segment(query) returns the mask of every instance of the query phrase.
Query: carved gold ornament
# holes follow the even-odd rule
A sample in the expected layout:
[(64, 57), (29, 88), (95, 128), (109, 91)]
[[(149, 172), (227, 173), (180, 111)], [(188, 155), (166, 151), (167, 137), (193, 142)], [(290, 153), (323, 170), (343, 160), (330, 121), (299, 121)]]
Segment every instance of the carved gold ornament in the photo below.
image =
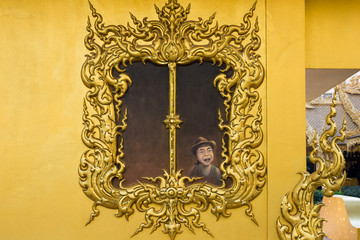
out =
[[(281, 205), (281, 215), (277, 221), (277, 229), (279, 237), (283, 240), (304, 239), (313, 240), (318, 239), (322, 239), (325, 235), (322, 229), (322, 223), (325, 219), (319, 217), (320, 208), (325, 204), (319, 203), (314, 205), (313, 199), (315, 191), (318, 187), (322, 187), (325, 196), (330, 197), (344, 185), (346, 179), (345, 162), (342, 152), (336, 143), (339, 141), (344, 141), (345, 137), (346, 124), (346, 120), (344, 119), (343, 127), (340, 131), (340, 136), (335, 136), (337, 129), (336, 125), (332, 119), (336, 116), (335, 104), (336, 100), (336, 92), (333, 99), (333, 103), (330, 108), (330, 112), (326, 118), (326, 122), (329, 128), (322, 133), (318, 141), (315, 133), (313, 140), (313, 150), (310, 154), (310, 161), (317, 166), (317, 170), (311, 174), (307, 172), (300, 172), (301, 176), (300, 180), (292, 191), (287, 193), (283, 199)], [(321, 155), (317, 154), (320, 150)]]
[[(134, 26), (113, 25), (105, 26), (102, 17), (90, 3), (94, 23), (88, 21), (85, 45), (89, 52), (82, 67), (81, 75), (84, 85), (89, 88), (84, 100), (84, 107), (82, 140), (88, 149), (82, 155), (79, 168), (80, 184), (84, 192), (93, 202), (93, 212), (90, 217), (88, 224), (99, 214), (98, 205), (117, 210), (116, 216), (128, 219), (136, 210), (144, 213), (144, 220), (135, 231), (134, 235), (146, 228), (152, 228), (152, 232), (163, 226), (163, 232), (168, 234), (173, 240), (184, 226), (194, 233), (194, 228), (200, 228), (211, 235), (205, 224), (200, 220), (201, 212), (209, 210), (218, 218), (231, 216), (227, 209), (246, 207), (245, 213), (256, 223), (251, 201), (260, 194), (265, 184), (266, 168), (263, 154), (258, 148), (263, 140), (261, 98), (257, 90), (264, 80), (264, 68), (257, 53), (262, 41), (258, 35), (259, 28), (257, 19), (252, 22), (255, 5), (243, 16), (243, 23), (238, 26), (213, 24), (215, 13), (207, 20), (186, 20), (191, 7), (184, 8), (174, 0), (169, 0), (162, 9), (155, 7), (159, 20), (149, 20), (145, 18), (141, 21), (131, 14)], [(222, 148), (223, 161), (220, 167), (222, 174), (222, 187), (217, 187), (197, 182), (198, 178), (191, 178), (181, 175), (181, 170), (176, 170), (176, 129), (180, 127), (182, 121), (176, 111), (176, 66), (204, 61), (209, 61), (220, 66), (225, 65), (223, 72), (232, 70), (230, 77), (223, 73), (216, 76), (213, 83), (223, 98), (225, 117), (219, 109), (219, 129), (223, 131)], [(170, 170), (155, 178), (144, 178), (151, 182), (142, 182), (130, 187), (123, 187), (123, 176), (125, 169), (123, 144), (125, 140), (122, 134), (127, 128), (127, 109), (122, 109), (122, 99), (133, 82), (126, 73), (127, 64), (140, 61), (144, 62), (149, 61), (155, 64), (169, 67), (169, 113), (164, 121), (169, 133), (169, 152)], [(114, 187), (111, 181), (115, 178), (121, 179), (119, 186)], [(112, 73), (113, 68), (121, 74), (116, 79)], [(225, 183), (225, 178), (233, 181), (229, 187)]]

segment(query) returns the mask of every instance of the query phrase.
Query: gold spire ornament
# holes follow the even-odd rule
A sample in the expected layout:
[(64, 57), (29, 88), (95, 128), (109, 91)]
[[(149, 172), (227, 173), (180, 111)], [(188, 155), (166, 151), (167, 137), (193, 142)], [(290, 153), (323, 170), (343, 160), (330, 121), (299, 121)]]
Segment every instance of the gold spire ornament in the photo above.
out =
[[(346, 123), (346, 119), (344, 119), (343, 126), (340, 132), (340, 136), (334, 136), (337, 132), (337, 127), (333, 120), (336, 115), (336, 91), (333, 98), (333, 103), (330, 108), (330, 112), (326, 118), (326, 122), (329, 128), (323, 132), (318, 141), (315, 133), (313, 140), (313, 149), (309, 157), (311, 162), (317, 166), (317, 170), (311, 174), (307, 172), (300, 172), (301, 178), (292, 191), (287, 193), (283, 199), (281, 205), (281, 214), (277, 221), (277, 228), (278, 234), (281, 240), (305, 239), (310, 240), (324, 239), (325, 234), (322, 230), (322, 224), (325, 219), (319, 217), (320, 208), (325, 204), (319, 203), (314, 205), (314, 195), (315, 191), (318, 187), (322, 187), (324, 196), (330, 197), (333, 196), (334, 192), (340, 190), (346, 180), (345, 163), (344, 157), (340, 149), (337, 144), (338, 141), (344, 141), (345, 137)], [(318, 155), (320, 147), (322, 154)]]
[[(144, 220), (135, 231), (134, 235), (148, 228), (152, 228), (152, 232), (162, 226), (164, 231), (173, 240), (185, 227), (193, 232), (198, 227), (211, 235), (210, 231), (200, 219), (201, 213), (210, 209), (217, 219), (230, 216), (228, 209), (246, 207), (245, 213), (256, 223), (251, 203), (262, 191), (265, 184), (266, 166), (263, 154), (258, 148), (263, 141), (261, 96), (257, 91), (264, 79), (264, 68), (257, 53), (262, 42), (258, 34), (259, 28), (257, 19), (253, 20), (256, 2), (244, 16), (241, 26), (213, 24), (215, 13), (207, 20), (186, 20), (190, 10), (190, 5), (185, 9), (175, 0), (170, 0), (160, 9), (154, 6), (159, 20), (149, 20), (145, 18), (141, 21), (131, 14), (134, 26), (113, 25), (105, 26), (102, 17), (90, 3), (94, 23), (88, 21), (85, 45), (89, 52), (82, 67), (81, 76), (84, 85), (89, 89), (84, 99), (82, 140), (88, 149), (82, 155), (79, 168), (80, 184), (86, 196), (93, 200), (93, 211), (90, 216), (89, 223), (99, 214), (99, 206), (118, 210), (116, 216), (128, 218), (136, 211), (144, 212)], [(222, 97), (225, 111), (224, 117), (219, 109), (219, 130), (223, 132), (222, 147), (223, 162), (220, 167), (223, 184), (219, 187), (197, 182), (198, 178), (192, 178), (181, 175), (181, 170), (176, 170), (176, 131), (181, 125), (182, 120), (176, 111), (176, 65), (186, 65), (196, 62), (201, 63), (205, 61), (220, 65), (225, 65), (224, 72), (232, 69), (230, 77), (223, 73), (217, 75), (213, 82)], [(122, 100), (133, 81), (126, 73), (127, 64), (146, 61), (169, 67), (169, 113), (164, 121), (169, 133), (169, 155), (170, 169), (161, 176), (146, 179), (150, 182), (142, 182), (130, 187), (123, 186), (125, 167), (124, 139), (123, 134), (127, 127), (127, 109), (122, 109)], [(115, 178), (120, 179), (120, 186), (114, 187), (111, 181)], [(113, 75), (113, 69), (120, 73), (119, 78)], [(233, 182), (229, 187), (225, 183), (226, 178)]]

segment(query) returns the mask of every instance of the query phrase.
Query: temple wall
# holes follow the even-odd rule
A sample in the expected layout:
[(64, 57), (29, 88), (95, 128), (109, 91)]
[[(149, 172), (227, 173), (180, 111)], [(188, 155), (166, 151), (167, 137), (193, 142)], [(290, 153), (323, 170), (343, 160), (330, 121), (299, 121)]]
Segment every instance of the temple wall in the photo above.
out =
[[(0, 17), (2, 33), (0, 63), (2, 93), (0, 97), (0, 137), (0, 187), (1, 199), (0, 238), (9, 240), (22, 239), (69, 239), (129, 239), (143, 219), (143, 213), (135, 213), (128, 222), (123, 218), (119, 219), (113, 216), (114, 210), (100, 208), (101, 212), (94, 222), (85, 227), (91, 211), (92, 201), (83, 194), (78, 182), (78, 164), (85, 147), (81, 141), (83, 98), (87, 90), (80, 78), (80, 69), (87, 52), (83, 44), (87, 19), (90, 12), (87, 1), (78, 0), (30, 1), (19, 1), (5, 0), (0, 2)], [(280, 213), (280, 203), (285, 193), (291, 190), (300, 177), (295, 173), (305, 168), (305, 3), (301, 0), (269, 0), (265, 2), (259, 0), (255, 14), (259, 17), (260, 35), (263, 41), (260, 52), (261, 60), (266, 67), (266, 80), (259, 91), (263, 99), (263, 126), (265, 137), (261, 149), (265, 154), (268, 167), (267, 183), (259, 197), (253, 201), (253, 211), (260, 226), (255, 225), (244, 213), (245, 208), (231, 210), (231, 217), (217, 221), (209, 211), (201, 215), (216, 239), (273, 239), (277, 239), (276, 220)], [(103, 16), (107, 24), (124, 24), (130, 20), (129, 10), (139, 18), (147, 16), (151, 19), (157, 18), (152, 3), (162, 7), (164, 1), (144, 0), (129, 1), (93, 0), (92, 3)], [(192, 0), (190, 18), (202, 17), (206, 19), (216, 10), (219, 24), (239, 24), (254, 1), (249, 0), (241, 1), (220, 1), (211, 0), (204, 2)], [(176, 239), (212, 239), (206, 233), (197, 229), (195, 235), (183, 228), (184, 232)], [(159, 230), (150, 235), (148, 229), (132, 239), (170, 239)], [(323, 66), (314, 57), (307, 57), (306, 67)], [(318, 57), (321, 53), (313, 53), (310, 45), (306, 52)], [(343, 52), (335, 48), (338, 55)], [(316, 10), (320, 7), (315, 0)], [(181, 3), (187, 6), (188, 0)]]

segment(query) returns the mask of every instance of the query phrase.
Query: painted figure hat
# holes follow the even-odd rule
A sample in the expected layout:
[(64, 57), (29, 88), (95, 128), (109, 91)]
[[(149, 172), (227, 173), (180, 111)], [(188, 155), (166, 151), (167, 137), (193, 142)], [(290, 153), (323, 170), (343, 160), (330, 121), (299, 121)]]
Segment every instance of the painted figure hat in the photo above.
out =
[(196, 152), (199, 147), (203, 145), (210, 145), (214, 150), (216, 145), (215, 141), (206, 139), (207, 138), (202, 137), (198, 137), (195, 142), (193, 146), (191, 147), (191, 151), (196, 157)]

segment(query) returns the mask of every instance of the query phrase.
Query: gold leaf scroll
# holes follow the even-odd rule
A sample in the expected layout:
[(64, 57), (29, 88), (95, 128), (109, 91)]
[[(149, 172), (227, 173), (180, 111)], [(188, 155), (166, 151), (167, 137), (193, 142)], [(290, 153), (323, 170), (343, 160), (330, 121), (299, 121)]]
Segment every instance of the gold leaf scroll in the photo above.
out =
[[(265, 183), (266, 167), (263, 153), (257, 149), (263, 142), (261, 97), (257, 91), (264, 79), (264, 68), (257, 53), (262, 42), (258, 34), (259, 28), (257, 18), (254, 24), (251, 20), (254, 14), (255, 4), (244, 16), (241, 26), (213, 24), (215, 13), (207, 20), (186, 20), (191, 7), (184, 8), (175, 0), (170, 0), (160, 9), (155, 6), (159, 20), (149, 20), (145, 18), (141, 21), (131, 14), (134, 26), (113, 25), (105, 26), (102, 17), (90, 3), (92, 16), (95, 20), (92, 26), (89, 19), (87, 28), (88, 34), (85, 38), (85, 45), (89, 52), (81, 71), (83, 84), (89, 88), (84, 101), (83, 130), (82, 139), (87, 149), (82, 156), (79, 168), (80, 184), (84, 192), (93, 202), (93, 212), (90, 217), (89, 222), (99, 215), (98, 205), (118, 210), (116, 217), (124, 216), (127, 220), (135, 211), (143, 212), (145, 218), (134, 234), (140, 233), (143, 229), (150, 228), (154, 231), (163, 226), (164, 231), (173, 240), (184, 226), (194, 233), (194, 228), (200, 228), (211, 235), (210, 231), (200, 219), (201, 212), (209, 210), (218, 218), (230, 216), (228, 209), (246, 206), (245, 213), (256, 223), (251, 202), (260, 194)], [(222, 156), (225, 160), (220, 167), (223, 179), (231, 179), (233, 183), (229, 186), (214, 187), (205, 183), (197, 183), (198, 178), (191, 178), (181, 175), (181, 171), (176, 171), (176, 163), (170, 158), (171, 170), (155, 178), (144, 178), (150, 181), (129, 187), (123, 187), (123, 174), (125, 170), (123, 142), (125, 141), (122, 134), (127, 128), (127, 110), (122, 108), (122, 99), (132, 82), (126, 71), (126, 65), (136, 61), (149, 62), (169, 67), (170, 81), (173, 87), (169, 99), (175, 99), (176, 75), (176, 66), (198, 62), (209, 61), (224, 67), (214, 81), (214, 85), (224, 100), (225, 116), (219, 115), (219, 129), (223, 131)], [(170, 114), (164, 122), (169, 129), (170, 141), (176, 141), (176, 128), (180, 127), (181, 119), (176, 113), (175, 105), (170, 107)], [(120, 179), (120, 185), (115, 187), (111, 184), (114, 178)], [(170, 152), (175, 153), (176, 144), (170, 144)], [(113, 69), (121, 74), (117, 79), (113, 75)], [(231, 69), (230, 77), (224, 73)]]
[[(277, 229), (280, 239), (284, 240), (303, 239), (309, 240), (322, 239), (325, 235), (322, 229), (322, 223), (325, 219), (319, 217), (320, 208), (325, 204), (319, 203), (314, 205), (314, 195), (315, 191), (318, 187), (322, 187), (325, 196), (330, 197), (343, 186), (346, 179), (345, 162), (342, 152), (336, 143), (339, 141), (344, 141), (345, 137), (346, 124), (346, 120), (344, 119), (343, 127), (340, 131), (341, 136), (334, 136), (337, 132), (337, 128), (332, 118), (336, 116), (335, 104), (336, 98), (336, 92), (333, 99), (333, 103), (330, 108), (330, 112), (326, 118), (326, 122), (329, 128), (323, 132), (318, 143), (315, 136), (312, 144), (313, 150), (310, 154), (310, 161), (317, 166), (317, 170), (311, 174), (307, 172), (300, 172), (301, 178), (292, 191), (287, 193), (283, 199), (281, 205), (281, 214), (277, 221)], [(319, 146), (322, 151), (322, 155), (317, 157)], [(329, 157), (324, 158), (325, 155)]]

